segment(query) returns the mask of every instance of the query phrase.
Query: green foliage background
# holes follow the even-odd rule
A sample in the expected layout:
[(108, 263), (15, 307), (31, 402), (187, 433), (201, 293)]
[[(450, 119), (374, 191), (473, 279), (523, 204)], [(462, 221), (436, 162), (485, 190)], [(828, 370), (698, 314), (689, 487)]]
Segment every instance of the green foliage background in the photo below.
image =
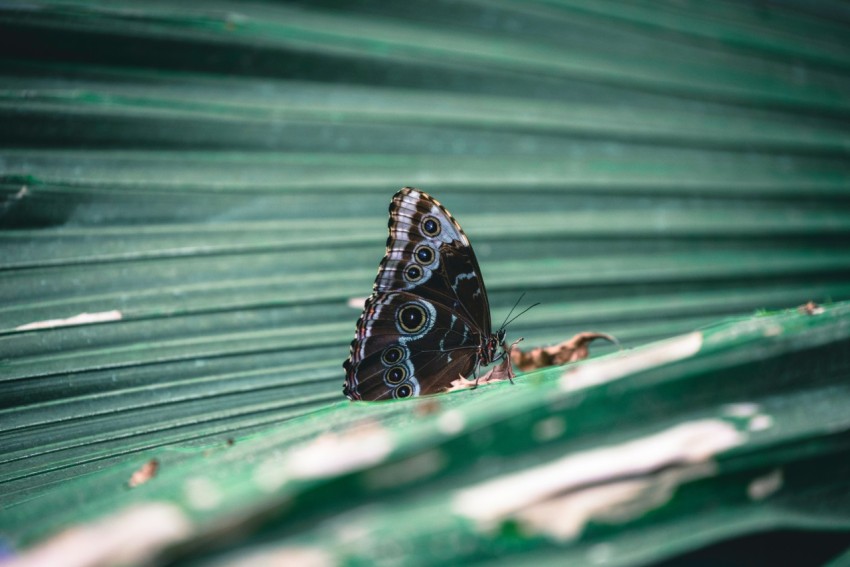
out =
[[(121, 1), (6, 2), (0, 8), (0, 524), (10, 554), (31, 547), (72, 524), (94, 520), (142, 502), (170, 502), (193, 526), (160, 560), (199, 563), (297, 551), (330, 563), (440, 564), (463, 561), (540, 561), (626, 565), (658, 562), (746, 534), (784, 530), (822, 535), (801, 564), (821, 564), (848, 547), (847, 383), (850, 282), (850, 9), (841, 2), (582, 2), (575, 0), (412, 2), (135, 2)], [(600, 382), (570, 391), (559, 368), (426, 403), (350, 404), (341, 398), (342, 367), (359, 311), (351, 305), (367, 295), (383, 250), (388, 199), (402, 185), (418, 186), (442, 201), (462, 224), (479, 256), (497, 322), (520, 294), (542, 303), (509, 329), (526, 347), (559, 342), (584, 329), (614, 333), (628, 350), (597, 347)], [(463, 488), (599, 448), (616, 447), (707, 418), (732, 425), (742, 442), (712, 458), (713, 472), (667, 486), (678, 460), (633, 475), (671, 490), (664, 504), (638, 497), (640, 513), (592, 516), (571, 539), (546, 537), (510, 514), (486, 530), (458, 512), (453, 500)], [(389, 432), (392, 450), (379, 460), (304, 479), (291, 471), (301, 445), (325, 441), (343, 457), (377, 432)], [(653, 358), (659, 347), (642, 345), (702, 328), (700, 348), (681, 360)], [(151, 458), (161, 463), (158, 476), (136, 489), (126, 488), (131, 474)], [(781, 486), (764, 499), (746, 496), (754, 481), (767, 478)], [(790, 309), (812, 299), (827, 306), (824, 313), (806, 315)], [(541, 424), (564, 422), (555, 437), (535, 435)], [(595, 477), (574, 492), (619, 481)], [(769, 544), (781, 550), (784, 532)]]

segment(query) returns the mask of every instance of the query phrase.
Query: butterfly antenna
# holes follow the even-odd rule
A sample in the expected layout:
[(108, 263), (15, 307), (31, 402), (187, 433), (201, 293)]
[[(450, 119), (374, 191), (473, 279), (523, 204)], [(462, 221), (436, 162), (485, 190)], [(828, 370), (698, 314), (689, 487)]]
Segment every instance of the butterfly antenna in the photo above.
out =
[(504, 328), (511, 324), (511, 323), (534, 307), (535, 307), (541, 304), (540, 302), (533, 304), (508, 321), (507, 322), (503, 327)]
[(500, 329), (504, 329), (507, 321), (510, 316), (516, 308), (521, 300), (522, 300), (525, 294), (525, 292), (523, 292), (517, 300), (507, 315), (503, 323), (500, 327)]

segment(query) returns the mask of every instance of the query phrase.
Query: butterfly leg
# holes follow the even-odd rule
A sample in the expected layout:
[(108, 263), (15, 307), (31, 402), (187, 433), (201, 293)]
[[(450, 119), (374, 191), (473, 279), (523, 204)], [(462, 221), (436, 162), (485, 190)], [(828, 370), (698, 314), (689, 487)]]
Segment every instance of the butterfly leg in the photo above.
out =
[(502, 345), (503, 350), (499, 355), (495, 356), (492, 362), (497, 364), (488, 372), (483, 376), (479, 378), (477, 374), (479, 366), (476, 366), (476, 384), (482, 379), (485, 383), (501, 381), (507, 379), (513, 384), (513, 379), (515, 375), (513, 371), (512, 362), (510, 352), (516, 342), (509, 347)]
[(513, 378), (516, 376), (513, 370), (512, 351), (515, 346), (525, 338), (521, 337), (508, 346), (505, 341), (502, 344), (502, 357), (507, 359), (507, 375), (509, 380), (513, 385)]
[(513, 379), (515, 376), (512, 363), (510, 357), (506, 352), (502, 352), (502, 357), (504, 360), (505, 364), (503, 365), (507, 367), (507, 377), (511, 384), (515, 384)]
[(513, 384), (513, 379), (514, 375), (511, 362), (505, 351), (503, 351), (492, 361), (495, 363), (500, 363), (492, 369), (487, 375), (485, 379), (488, 381), (493, 380), (497, 381), (502, 380), (506, 377)]
[(475, 367), (473, 373), (475, 378), (474, 383), (474, 384), (471, 388), (471, 389), (475, 389), (478, 387), (479, 379), (480, 378), (479, 373), (480, 361), (476, 361)]

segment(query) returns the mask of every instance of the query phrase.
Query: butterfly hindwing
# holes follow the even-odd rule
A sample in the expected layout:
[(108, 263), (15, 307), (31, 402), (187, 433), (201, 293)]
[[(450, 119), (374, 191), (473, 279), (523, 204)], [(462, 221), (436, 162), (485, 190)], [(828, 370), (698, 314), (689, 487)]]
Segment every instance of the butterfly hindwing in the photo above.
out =
[(476, 348), (480, 337), (471, 327), (469, 323), (444, 306), (408, 292), (377, 293), (366, 309), (368, 316), (361, 318), (358, 324), (357, 335), (353, 343), (346, 389), (360, 399), (375, 400), (423, 395), (442, 391), (451, 381), (472, 371), (476, 361)]
[(343, 364), (347, 374), (343, 392), (350, 398), (373, 400), (421, 395), (442, 391), (460, 376), (468, 376), (479, 364), (482, 338), (492, 335), (488, 299), (478, 264), (468, 239), (456, 221), (436, 200), (416, 189), (404, 188), (395, 195), (390, 205), (389, 232), (386, 254), (380, 265), (372, 296), (368, 299), (358, 324), (349, 359)]

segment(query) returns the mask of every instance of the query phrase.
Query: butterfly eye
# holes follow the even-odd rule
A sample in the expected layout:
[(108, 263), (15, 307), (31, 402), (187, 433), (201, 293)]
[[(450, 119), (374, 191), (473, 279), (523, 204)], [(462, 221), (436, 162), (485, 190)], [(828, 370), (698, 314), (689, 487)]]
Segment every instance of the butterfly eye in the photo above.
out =
[(430, 247), (422, 245), (418, 247), (415, 251), (416, 258), (420, 263), (425, 264), (429, 264), (433, 261), (434, 257), (434, 251)]
[(421, 226), (423, 231), (426, 235), (431, 237), (436, 236), (441, 232), (441, 228), (439, 223), (433, 216), (428, 216), (423, 219)]
[(423, 274), (422, 269), (415, 265), (411, 266), (405, 270), (404, 275), (405, 280), (412, 283), (417, 281), (421, 279)]
[(408, 333), (415, 333), (421, 330), (426, 323), (427, 317), (424, 309), (419, 305), (412, 303), (408, 303), (399, 309), (397, 313), (397, 321), (402, 331)]
[(409, 385), (405, 384), (396, 389), (395, 393), (396, 397), (401, 398), (406, 398), (411, 396), (412, 392), (412, 388)]
[(403, 357), (404, 353), (401, 348), (397, 346), (386, 348), (382, 354), (382, 360), (385, 364), (389, 365), (393, 364), (398, 361)]
[(390, 384), (398, 384), (404, 381), (408, 374), (407, 369), (403, 366), (398, 365), (390, 368), (385, 372), (384, 377), (386, 382)]

